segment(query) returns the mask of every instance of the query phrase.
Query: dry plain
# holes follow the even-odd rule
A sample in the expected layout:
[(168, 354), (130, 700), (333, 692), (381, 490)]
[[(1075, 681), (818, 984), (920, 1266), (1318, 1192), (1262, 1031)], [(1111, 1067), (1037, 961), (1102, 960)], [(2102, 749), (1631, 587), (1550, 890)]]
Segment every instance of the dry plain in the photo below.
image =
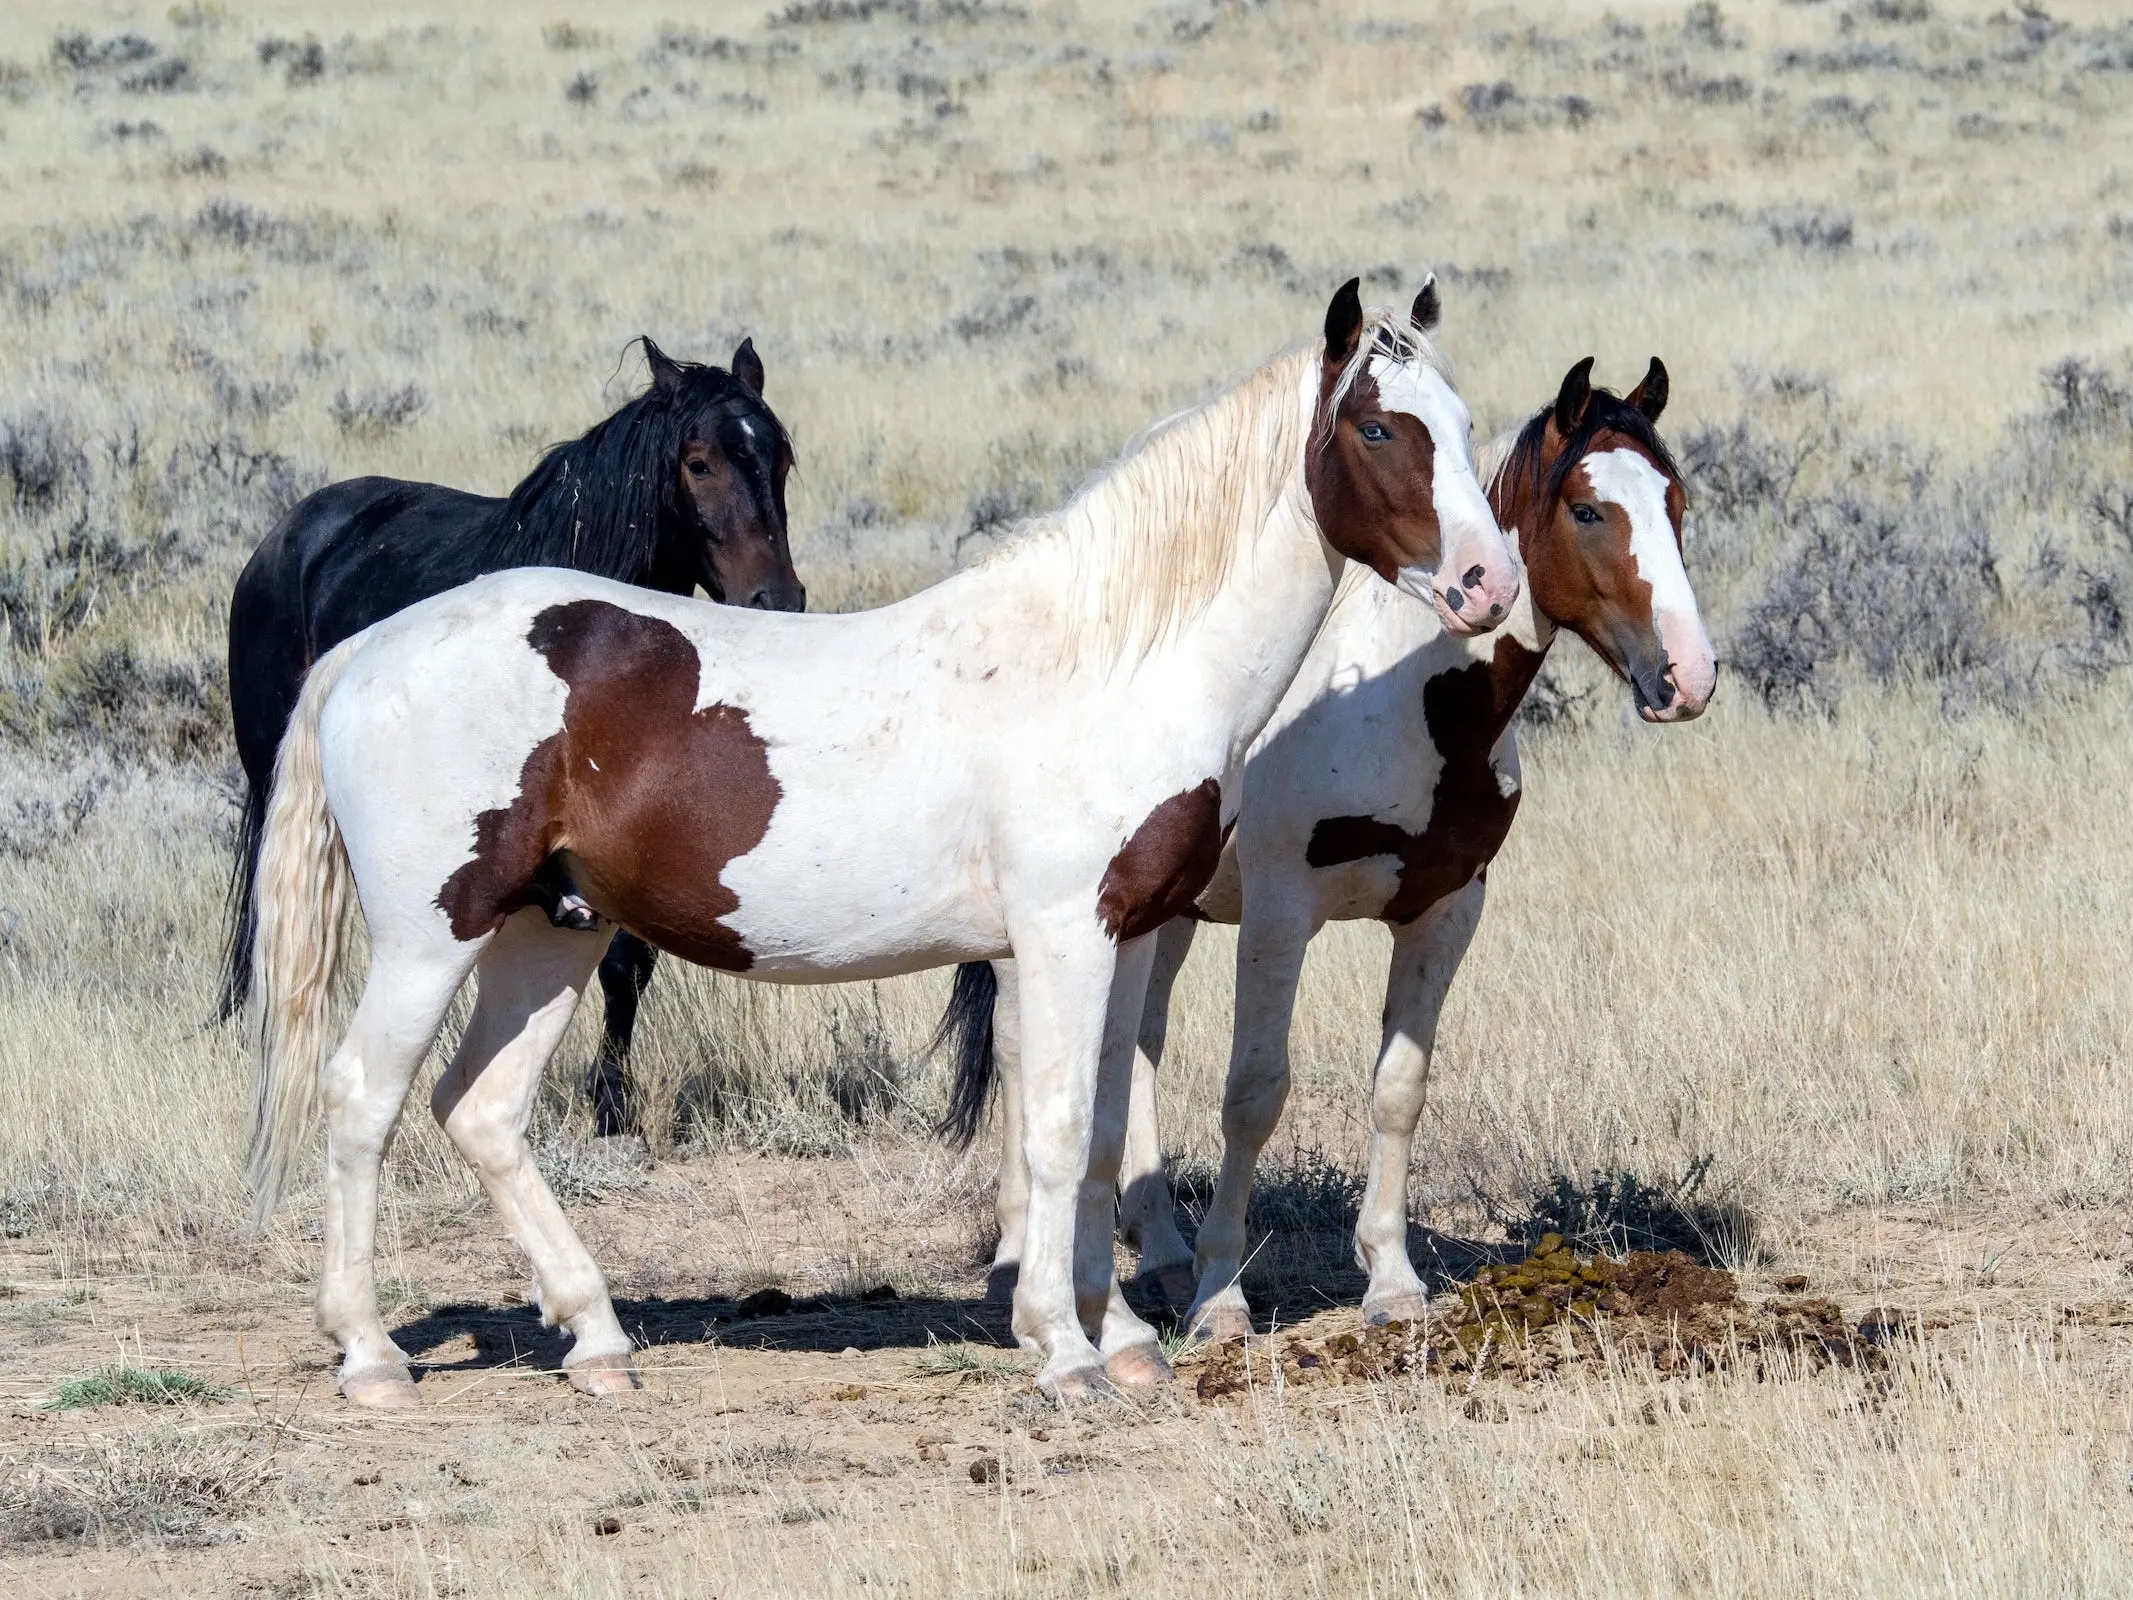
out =
[[(2133, 1001), (2125, 981), (2133, 895), (2133, 29), (2099, 4), (1405, 5), (1388, 0), (811, 0), (702, 6), (12, 4), (0, 24), (0, 1583), (32, 1594), (2120, 1593), (2133, 1482)], [(410, 1418), (350, 1415), (308, 1317), (314, 1190), (257, 1242), (243, 1233), (244, 1038), (208, 1025), (233, 798), (220, 639), (230, 580), (276, 513), (315, 483), (373, 470), (497, 491), (635, 389), (629, 338), (714, 361), (752, 335), (796, 445), (795, 556), (823, 609), (906, 594), (1080, 481), (1141, 427), (1315, 328), (1328, 290), (1352, 272), (1389, 301), (1433, 267), (1446, 285), (1445, 343), (1484, 432), (1518, 421), (1583, 354), (1618, 388), (1659, 353), (1675, 377), (1665, 429), (1692, 474), (1688, 557), (1724, 666), (1702, 722), (1654, 730), (1565, 642), (1524, 731), (1528, 796), (1445, 1022), (1416, 1164), (1415, 1243), (1447, 1289), (1550, 1217), (1606, 1232), (1687, 1215), (1753, 1303), (1791, 1286), (1904, 1327), (1869, 1366), (1661, 1374), (1626, 1348), (1541, 1373), (1287, 1383), (1202, 1398), (1195, 1365), (1156, 1403), (1062, 1414), (1036, 1402), (983, 1289), (993, 1148), (958, 1157), (927, 1137), (944, 1085), (923, 1053), (944, 977), (799, 992), (665, 969), (643, 1023), (646, 1145), (603, 1148), (568, 1083), (591, 1053), (583, 1017), (540, 1109), (541, 1156), (646, 1342), (642, 1393), (595, 1405), (562, 1385), (514, 1252), (432, 1127), (411, 1119), (390, 1162), (385, 1276), (426, 1403)], [(1295, 1039), (1297, 1082), (1248, 1280), (1278, 1324), (1320, 1344), (1353, 1327), (1360, 1282), (1346, 1258), (1384, 937), (1336, 928), (1313, 954)], [(1189, 1211), (1213, 1153), (1230, 977), (1214, 931), (1187, 970), (1162, 1097)], [(186, 1373), (192, 1398), (55, 1407), (114, 1369)]]

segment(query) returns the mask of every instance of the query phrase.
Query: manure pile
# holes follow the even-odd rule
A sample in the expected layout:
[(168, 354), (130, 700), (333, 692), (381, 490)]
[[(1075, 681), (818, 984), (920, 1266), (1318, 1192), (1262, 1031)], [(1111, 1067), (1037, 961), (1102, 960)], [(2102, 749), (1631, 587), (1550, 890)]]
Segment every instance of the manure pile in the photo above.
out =
[(1434, 1302), (1425, 1320), (1395, 1322), (1313, 1341), (1291, 1336), (1222, 1343), (1207, 1351), (1196, 1384), (1200, 1398), (1211, 1401), (1271, 1383), (1335, 1386), (1421, 1375), (1538, 1377), (1608, 1357), (1646, 1365), (1667, 1377), (1725, 1369), (1744, 1370), (1759, 1378), (1817, 1371), (1833, 1366), (1869, 1370), (1887, 1365), (1887, 1345), (1915, 1320), (1883, 1309), (1853, 1323), (1831, 1299), (1796, 1295), (1744, 1300), (1732, 1273), (1701, 1265), (1679, 1250), (1580, 1259), (1559, 1235), (1550, 1234), (1522, 1261), (1486, 1267), (1472, 1280)]

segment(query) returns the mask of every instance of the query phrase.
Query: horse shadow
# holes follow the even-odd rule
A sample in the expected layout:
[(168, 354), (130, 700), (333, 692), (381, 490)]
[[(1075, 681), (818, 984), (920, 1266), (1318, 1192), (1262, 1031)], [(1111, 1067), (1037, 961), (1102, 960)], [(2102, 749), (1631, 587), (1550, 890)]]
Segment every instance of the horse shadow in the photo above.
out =
[[(937, 1295), (905, 1297), (886, 1285), (858, 1295), (794, 1297), (774, 1288), (743, 1296), (617, 1298), (613, 1304), (623, 1328), (642, 1349), (687, 1346), (821, 1353), (921, 1350), (933, 1344), (971, 1343), (1013, 1348), (1009, 1274), (980, 1299)], [(419, 1374), (473, 1373), (503, 1368), (558, 1372), (571, 1343), (563, 1329), (543, 1326), (534, 1306), (456, 1302), (427, 1309), (392, 1332)], [(1255, 1322), (1263, 1333), (1326, 1309), (1359, 1304), (1366, 1279), (1345, 1256), (1336, 1266), (1329, 1251), (1310, 1250), (1309, 1272), (1282, 1273), (1252, 1294)], [(1468, 1238), (1419, 1227), (1410, 1232), (1411, 1257), (1432, 1294), (1464, 1284), (1485, 1266), (1518, 1260), (1525, 1253), (1517, 1244)], [(1170, 1305), (1151, 1281), (1135, 1279), (1123, 1285), (1133, 1309), (1175, 1334), (1186, 1307)], [(424, 1358), (463, 1339), (472, 1344), (472, 1354)]]
[[(642, 1348), (686, 1346), (814, 1352), (919, 1350), (936, 1343), (977, 1343), (1013, 1347), (1007, 1305), (941, 1296), (902, 1297), (886, 1287), (858, 1296), (792, 1297), (774, 1289), (743, 1297), (616, 1298), (614, 1307), (625, 1332)], [(504, 1306), (459, 1302), (430, 1308), (392, 1332), (419, 1374), (470, 1373), (509, 1367), (541, 1371), (559, 1371), (571, 1341), (564, 1329), (543, 1326), (537, 1309), (527, 1304)], [(424, 1359), (463, 1339), (473, 1344), (473, 1353)]]

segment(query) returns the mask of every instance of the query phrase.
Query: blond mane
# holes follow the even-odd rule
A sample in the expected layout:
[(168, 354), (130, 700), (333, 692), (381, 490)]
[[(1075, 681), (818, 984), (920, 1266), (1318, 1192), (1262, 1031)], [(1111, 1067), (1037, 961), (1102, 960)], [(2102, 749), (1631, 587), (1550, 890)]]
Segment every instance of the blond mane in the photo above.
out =
[[(1031, 552), (1063, 547), (1071, 559), (1081, 603), (1072, 608), (1064, 647), (1069, 661), (1095, 657), (1107, 665), (1134, 663), (1175, 635), (1213, 600), (1230, 576), (1240, 544), (1266, 522), (1300, 470), (1306, 446), (1324, 447), (1326, 418), (1306, 415), (1300, 399), (1306, 374), (1321, 359), (1321, 344), (1284, 350), (1246, 378), (1200, 405), (1152, 424), (1058, 511), (1031, 519), (985, 565)], [(1425, 363), (1448, 378), (1448, 366), (1424, 333), (1400, 311), (1369, 307), (1356, 352), (1341, 375), (1329, 413), (1336, 410), (1373, 352)]]

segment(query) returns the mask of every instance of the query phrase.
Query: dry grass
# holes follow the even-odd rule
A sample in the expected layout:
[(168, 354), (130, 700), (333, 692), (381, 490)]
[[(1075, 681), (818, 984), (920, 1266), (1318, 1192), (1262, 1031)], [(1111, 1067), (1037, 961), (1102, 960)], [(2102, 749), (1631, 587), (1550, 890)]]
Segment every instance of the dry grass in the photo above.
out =
[[(662, 4), (512, 18), (461, 5), (257, 6), (17, 3), (0, 20), (0, 1222), (62, 1277), (234, 1271), (229, 1300), (289, 1301), (310, 1269), (302, 1203), (257, 1254), (241, 1245), (242, 1041), (206, 1029), (231, 803), (220, 650), (228, 583), (276, 509), (324, 479), (377, 470), (497, 490), (627, 392), (630, 336), (714, 360), (752, 334), (798, 448), (796, 555), (818, 604), (860, 607), (929, 582), (1020, 511), (1051, 504), (1136, 429), (1316, 326), (1328, 289), (1353, 270), (1384, 300), (1438, 268), (1462, 387), (1488, 426), (1522, 415), (1585, 353), (1619, 386), (1662, 354), (1700, 497), (1689, 561), (1733, 672), (1701, 724), (1646, 730), (1567, 643), (1490, 914), (1447, 1014), (1417, 1174), (1424, 1221), (1460, 1228), (1558, 1174), (1679, 1175), (1699, 1160), (1773, 1253), (1817, 1218), (1989, 1210), (2003, 1233), (2076, 1226), (2133, 1198), (2127, 894), (2133, 482), (2133, 34), (2099, 2), (1994, 16), (1981, 4), (1748, 7), (1307, 4), (810, 0), (679, 24)], [(338, 1490), (265, 1514), (290, 1592), (991, 1590), (1709, 1592), (2110, 1590), (2123, 1565), (2124, 1353), (2051, 1342), (2038, 1303), (1936, 1343), (1880, 1397), (1827, 1380), (1648, 1391), (1633, 1374), (1580, 1377), (1480, 1425), (1436, 1392), (1089, 1432), (1136, 1492), (1001, 1450), (1007, 1486), (806, 1488), (757, 1441), (714, 1475), (747, 1486), (603, 1535), (510, 1512), (347, 1558), (327, 1538)], [(591, 1054), (582, 1018), (542, 1111), (544, 1163), (589, 1217), (658, 1202), (685, 1219), (754, 1207), (755, 1152), (850, 1170), (878, 1210), (809, 1260), (810, 1284), (963, 1293), (985, 1178), (926, 1146), (939, 1069), (914, 1062), (944, 991), (939, 975), (816, 993), (753, 987), (665, 967), (642, 1031), (657, 1172), (586, 1149), (568, 1079)], [(1295, 1149), (1355, 1164), (1385, 942), (1374, 929), (1333, 929), (1313, 953), (1298, 1023)], [(1227, 935), (1209, 930), (1181, 988), (1164, 1108), (1181, 1159), (1206, 1161), (1227, 1034)], [(395, 1252), (490, 1225), (433, 1129), (410, 1122), (393, 1157)], [(801, 1271), (743, 1226), (722, 1261), (639, 1238), (611, 1266), (646, 1295), (798, 1282)], [(26, 1349), (97, 1333), (98, 1302), (62, 1292), (0, 1302)], [(1302, 1226), (1266, 1281), (1336, 1280), (1339, 1244)], [(401, 1272), (408, 1307), (469, 1292), (449, 1254)], [(82, 1516), (68, 1539), (122, 1546), (155, 1525)]]

